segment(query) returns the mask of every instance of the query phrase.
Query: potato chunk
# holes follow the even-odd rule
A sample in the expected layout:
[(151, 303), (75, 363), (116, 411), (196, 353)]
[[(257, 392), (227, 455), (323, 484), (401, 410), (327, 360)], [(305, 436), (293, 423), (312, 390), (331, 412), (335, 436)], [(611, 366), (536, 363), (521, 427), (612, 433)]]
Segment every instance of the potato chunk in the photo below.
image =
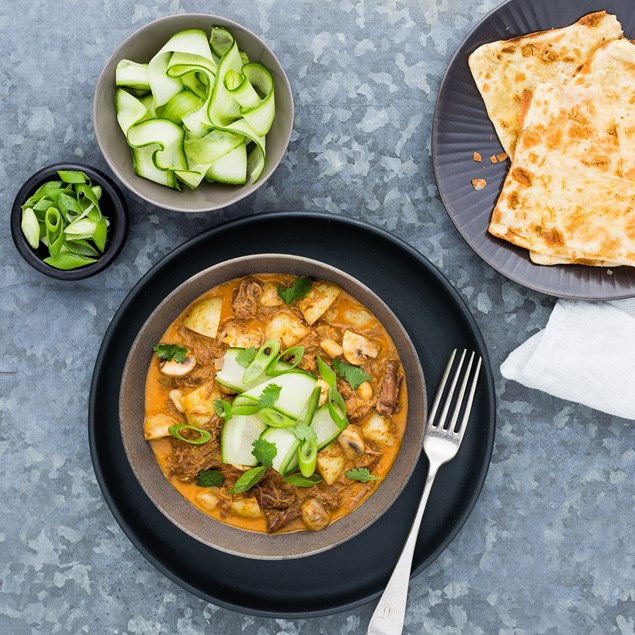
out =
[(221, 298), (210, 297), (198, 302), (192, 307), (183, 320), (183, 325), (192, 330), (203, 335), (214, 339), (217, 335), (221, 314), (223, 302)]
[(211, 419), (215, 412), (213, 404), (213, 400), (221, 394), (215, 382), (207, 382), (181, 398), (181, 404), (189, 424), (196, 426), (202, 424), (208, 423)]
[(263, 516), (260, 507), (256, 498), (252, 497), (250, 498), (245, 498), (232, 501), (230, 505), (230, 510), (234, 513), (240, 516), (250, 518), (257, 518)]
[(263, 291), (260, 297), (259, 301), (261, 305), (269, 307), (277, 306), (281, 306), (283, 302), (282, 298), (278, 294), (277, 290), (279, 285), (273, 281), (269, 281), (264, 284)]
[(361, 431), (364, 438), (377, 444), (383, 446), (393, 446), (395, 442), (395, 437), (391, 429), (390, 420), (386, 419), (376, 412), (373, 412), (361, 426)]
[(281, 312), (266, 326), (266, 339), (276, 339), (282, 342), (284, 347), (294, 346), (308, 334), (310, 329), (305, 326), (300, 319), (287, 312)]
[(311, 289), (305, 297), (298, 301), (298, 306), (304, 315), (306, 322), (310, 325), (314, 324), (330, 307), (341, 292), (341, 288), (333, 283), (325, 282), (314, 282)]
[(328, 485), (332, 485), (340, 476), (345, 466), (345, 459), (340, 449), (336, 445), (331, 444), (318, 453), (316, 468), (318, 472), (323, 478)]

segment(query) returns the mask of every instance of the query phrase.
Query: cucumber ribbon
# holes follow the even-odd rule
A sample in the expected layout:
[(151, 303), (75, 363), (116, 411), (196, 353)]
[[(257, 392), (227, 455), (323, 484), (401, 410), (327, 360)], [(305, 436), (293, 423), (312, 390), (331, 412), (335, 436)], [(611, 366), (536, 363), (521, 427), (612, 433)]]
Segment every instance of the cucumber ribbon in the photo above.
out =
[[(115, 104), (118, 122), (131, 148), (135, 173), (178, 190), (182, 182), (192, 188), (197, 187), (203, 179), (233, 184), (255, 183), (263, 172), (266, 156), (265, 136), (271, 128), (275, 114), (274, 82), (271, 73), (262, 64), (250, 62), (240, 50), (234, 36), (224, 27), (213, 27), (209, 41), (204, 31), (193, 29), (175, 34), (146, 65), (123, 59), (117, 66)], [(146, 85), (151, 93), (145, 94)]]

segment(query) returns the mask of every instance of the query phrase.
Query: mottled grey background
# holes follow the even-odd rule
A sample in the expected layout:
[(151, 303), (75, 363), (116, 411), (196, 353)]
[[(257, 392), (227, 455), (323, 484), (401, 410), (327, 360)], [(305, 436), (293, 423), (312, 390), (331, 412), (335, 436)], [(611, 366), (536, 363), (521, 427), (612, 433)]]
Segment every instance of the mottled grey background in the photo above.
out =
[[(437, 89), (453, 52), (471, 28), (498, 0), (319, 1), (247, 0), (221, 1), (107, 0), (103, 3), (0, 0), (1, 74), (0, 197), (3, 227), (0, 243), (0, 633), (241, 633), (302, 635), (364, 633), (374, 607), (371, 603), (354, 611), (312, 620), (263, 619), (236, 614), (197, 599), (161, 575), (136, 551), (115, 522), (101, 496), (89, 457), (86, 418), (89, 384), (100, 341), (116, 309), (140, 276), (175, 246), (226, 219), (275, 209), (313, 209), (365, 219), (406, 239), (442, 269), (470, 306), (489, 346), (497, 380), (498, 430), (491, 468), (481, 498), (462, 532), (442, 556), (411, 583), (405, 633), (634, 633), (635, 607), (634, 521), (635, 423), (614, 418), (503, 381), (497, 368), (511, 350), (544, 325), (554, 301), (509, 282), (480, 261), (452, 227), (437, 196), (430, 156), (430, 132)], [(132, 222), (129, 240), (117, 263), (106, 272), (81, 283), (62, 284), (41, 276), (21, 261), (9, 238), (9, 210), (17, 189), (32, 172), (49, 163), (78, 159), (106, 170), (94, 139), (90, 116), (94, 84), (109, 54), (129, 33), (158, 16), (191, 11), (216, 13), (238, 21), (262, 36), (279, 57), (293, 85), (297, 117), (289, 153), (272, 179), (254, 196), (221, 213), (186, 216), (155, 209), (128, 194)]]

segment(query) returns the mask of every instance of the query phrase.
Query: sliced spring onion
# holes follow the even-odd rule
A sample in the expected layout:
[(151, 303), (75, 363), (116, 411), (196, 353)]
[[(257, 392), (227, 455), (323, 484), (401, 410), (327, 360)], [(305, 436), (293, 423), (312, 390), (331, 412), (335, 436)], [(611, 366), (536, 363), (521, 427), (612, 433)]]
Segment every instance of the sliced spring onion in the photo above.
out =
[(40, 236), (40, 226), (34, 211), (32, 208), (28, 207), (22, 210), (21, 229), (30, 246), (34, 249), (39, 248)]
[(243, 383), (247, 384), (257, 379), (266, 372), (270, 365), (276, 361), (280, 348), (280, 342), (277, 340), (268, 340), (260, 347), (253, 360), (246, 369), (243, 378)]
[(313, 475), (316, 467), (317, 455), (317, 441), (314, 435), (313, 437), (303, 442), (298, 450), (298, 465), (303, 476), (307, 478)]
[[(200, 445), (207, 442), (211, 439), (211, 434), (207, 431), (197, 427), (187, 424), (176, 424), (168, 428), (168, 433), (178, 439), (193, 445)], [(199, 433), (199, 437), (194, 439), (190, 439), (183, 437), (179, 432), (184, 429), (189, 429)]]
[[(305, 350), (303, 346), (293, 346), (280, 353), (275, 360), (269, 366), (266, 371), (266, 374), (271, 377), (276, 377), (296, 367), (301, 361), (304, 355)], [(277, 363), (281, 360), (286, 361), (289, 356), (293, 359), (288, 367), (281, 368)]]
[(94, 262), (105, 249), (108, 233), (108, 219), (102, 215), (99, 202), (102, 195), (102, 188), (98, 185), (92, 185), (90, 178), (83, 171), (59, 170), (58, 178), (44, 183), (22, 206), (22, 231), (32, 248), (38, 249), (42, 243), (48, 250), (48, 256), (42, 260), (53, 267), (64, 270), (74, 269)]
[(271, 427), (281, 428), (293, 426), (296, 422), (296, 420), (276, 411), (271, 408), (268, 407), (260, 409), (259, 416), (265, 424)]

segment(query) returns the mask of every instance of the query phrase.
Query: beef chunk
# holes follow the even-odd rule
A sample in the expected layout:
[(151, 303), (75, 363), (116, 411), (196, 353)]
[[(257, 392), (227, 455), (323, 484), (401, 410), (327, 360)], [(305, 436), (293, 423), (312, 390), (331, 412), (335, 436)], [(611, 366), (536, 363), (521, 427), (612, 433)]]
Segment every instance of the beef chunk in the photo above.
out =
[(275, 532), (296, 518), (301, 514), (297, 497), (294, 488), (283, 482), (281, 476), (270, 467), (264, 477), (254, 488), (254, 494), (266, 519), (269, 532)]
[(197, 333), (184, 326), (178, 325), (177, 331), (184, 345), (193, 353), (197, 360), (198, 366), (207, 366), (223, 354), (224, 346), (217, 346), (212, 339)]
[(389, 360), (386, 364), (385, 373), (380, 388), (379, 395), (376, 406), (378, 412), (383, 416), (389, 416), (395, 413), (398, 407), (398, 402), (399, 390), (402, 378), (399, 372), (399, 362), (396, 360)]
[[(187, 482), (194, 481), (200, 470), (217, 468), (221, 465), (218, 433), (220, 420), (214, 416), (209, 424), (199, 426), (212, 434), (212, 438), (204, 444), (194, 445), (175, 438), (171, 438), (172, 450), (170, 461), (171, 474), (179, 480)], [(186, 429), (181, 429), (180, 434), (185, 437), (189, 434), (196, 435), (194, 431)]]
[(263, 513), (266, 519), (268, 527), (268, 531), (272, 533), (277, 531), (288, 524), (293, 520), (297, 518), (301, 515), (301, 511), (299, 505), (296, 504), (295, 506), (282, 510), (275, 509), (263, 510)]
[(241, 282), (232, 304), (235, 316), (240, 319), (246, 319), (255, 317), (259, 304), (259, 300), (263, 291), (263, 287), (260, 282), (252, 278), (247, 278)]

